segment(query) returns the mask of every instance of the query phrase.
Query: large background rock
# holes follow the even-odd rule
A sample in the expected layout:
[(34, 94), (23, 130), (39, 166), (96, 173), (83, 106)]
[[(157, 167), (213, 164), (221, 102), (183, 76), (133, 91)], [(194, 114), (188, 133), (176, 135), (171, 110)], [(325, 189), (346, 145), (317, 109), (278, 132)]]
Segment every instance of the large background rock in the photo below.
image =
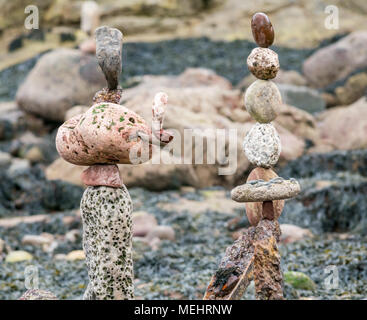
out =
[(16, 100), (19, 106), (24, 110), (48, 120), (60, 121), (64, 120), (66, 111), (75, 105), (90, 105), (95, 92), (99, 90), (106, 85), (105, 79), (97, 63), (96, 58), (92, 55), (84, 55), (78, 50), (64, 49), (60, 49), (46, 54), (39, 60), (17, 92)]
[(320, 88), (327, 86), (336, 81), (344, 78), (357, 69), (362, 68), (367, 66), (367, 31), (358, 31), (353, 33), (333, 44), (317, 51), (303, 63), (303, 71), (309, 83), (315, 87)]
[(346, 107), (338, 107), (332, 108), (319, 115), (319, 121), (318, 126), (320, 130), (321, 138), (330, 142), (336, 149), (345, 150), (350, 150), (354, 149), (367, 148), (367, 104), (366, 97), (363, 97), (351, 105)]

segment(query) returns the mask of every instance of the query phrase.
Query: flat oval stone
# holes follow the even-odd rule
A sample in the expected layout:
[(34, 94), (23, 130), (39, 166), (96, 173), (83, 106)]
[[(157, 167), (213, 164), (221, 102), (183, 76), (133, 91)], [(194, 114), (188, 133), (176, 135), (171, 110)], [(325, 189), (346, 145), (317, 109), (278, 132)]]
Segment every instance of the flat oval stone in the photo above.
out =
[(267, 48), (262, 48), (258, 47), (253, 49), (247, 59), (247, 65), (250, 72), (258, 79), (267, 80), (275, 78), (280, 68), (279, 60), (278, 58), (278, 54), (272, 50)]
[(289, 199), (294, 197), (298, 195), (300, 191), (300, 186), (298, 182), (293, 178), (286, 180), (280, 177), (272, 179), (268, 181), (260, 180), (255, 180), (236, 187), (231, 192), (231, 197), (233, 201), (240, 202), (264, 202), (268, 201)]
[(266, 14), (259, 12), (254, 14), (251, 21), (251, 25), (253, 37), (256, 43), (261, 47), (266, 48), (273, 44), (274, 38), (274, 30), (269, 18)]
[(276, 111), (280, 106), (282, 102), (281, 95), (279, 90), (277, 86), (271, 81), (259, 80), (255, 80), (247, 89), (245, 93), (244, 101), (246, 109), (249, 113), (257, 122), (262, 123), (268, 123), (274, 120), (277, 115)]
[(271, 123), (264, 124), (256, 123), (251, 129), (245, 137), (243, 145), (245, 154), (248, 159), (253, 165), (266, 168), (270, 168), (276, 164), (279, 158), (281, 150), (281, 145), (280, 138), (275, 128)]

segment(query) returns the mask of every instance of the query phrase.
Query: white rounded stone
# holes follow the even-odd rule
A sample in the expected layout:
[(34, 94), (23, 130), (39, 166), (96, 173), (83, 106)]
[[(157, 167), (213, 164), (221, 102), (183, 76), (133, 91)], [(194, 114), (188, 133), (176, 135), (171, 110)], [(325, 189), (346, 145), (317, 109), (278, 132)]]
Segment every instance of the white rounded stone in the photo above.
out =
[(280, 138), (274, 126), (270, 123), (264, 124), (260, 123), (256, 123), (253, 128), (249, 131), (244, 140), (243, 146), (245, 154), (248, 159), (252, 164), (260, 167), (269, 168), (275, 165), (279, 158), (281, 150), (281, 145)]

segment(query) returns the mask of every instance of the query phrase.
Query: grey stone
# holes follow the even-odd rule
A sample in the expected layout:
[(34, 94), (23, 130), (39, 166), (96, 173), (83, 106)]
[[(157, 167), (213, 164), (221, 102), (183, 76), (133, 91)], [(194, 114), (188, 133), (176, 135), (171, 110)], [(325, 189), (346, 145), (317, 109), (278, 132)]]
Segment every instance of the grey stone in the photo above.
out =
[(312, 89), (304, 86), (298, 86), (287, 84), (278, 84), (279, 89), (284, 103), (290, 105), (294, 106), (298, 108), (306, 111), (310, 113), (314, 113), (324, 111), (326, 107), (326, 104), (324, 100), (317, 90)]
[(246, 136), (244, 140), (243, 146), (245, 154), (249, 161), (254, 165), (266, 168), (270, 168), (276, 164), (279, 158), (281, 150), (281, 145), (280, 138), (274, 126), (270, 123), (266, 124), (256, 123), (251, 129)]
[(268, 181), (263, 181), (255, 180), (255, 184), (246, 183), (242, 185), (238, 186), (231, 191), (231, 197), (234, 201), (241, 202), (258, 202), (278, 200), (282, 200), (292, 198), (299, 194), (300, 190), (300, 185), (295, 179), (285, 180), (281, 177), (277, 177)]
[(118, 85), (118, 80), (122, 70), (122, 44), (123, 36), (121, 32), (117, 29), (103, 26), (96, 29), (95, 33), (96, 41), (96, 56), (99, 64), (105, 76), (110, 90), (116, 89)]

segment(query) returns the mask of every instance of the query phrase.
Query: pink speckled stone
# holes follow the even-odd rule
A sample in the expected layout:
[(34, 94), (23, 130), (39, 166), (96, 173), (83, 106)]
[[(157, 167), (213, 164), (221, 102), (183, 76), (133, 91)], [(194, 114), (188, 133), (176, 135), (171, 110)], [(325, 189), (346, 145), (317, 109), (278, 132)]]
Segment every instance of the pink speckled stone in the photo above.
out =
[(62, 158), (71, 163), (78, 165), (109, 164), (136, 164), (148, 161), (151, 157), (152, 151), (152, 146), (148, 143), (137, 136), (138, 131), (146, 135), (151, 135), (151, 130), (142, 117), (123, 106), (111, 103), (103, 102), (94, 105), (82, 115), (75, 116), (64, 123), (59, 129), (56, 138), (56, 148)]
[(83, 171), (81, 177), (84, 184), (88, 186), (105, 186), (117, 188), (124, 186), (117, 165), (92, 165), (87, 169)]

